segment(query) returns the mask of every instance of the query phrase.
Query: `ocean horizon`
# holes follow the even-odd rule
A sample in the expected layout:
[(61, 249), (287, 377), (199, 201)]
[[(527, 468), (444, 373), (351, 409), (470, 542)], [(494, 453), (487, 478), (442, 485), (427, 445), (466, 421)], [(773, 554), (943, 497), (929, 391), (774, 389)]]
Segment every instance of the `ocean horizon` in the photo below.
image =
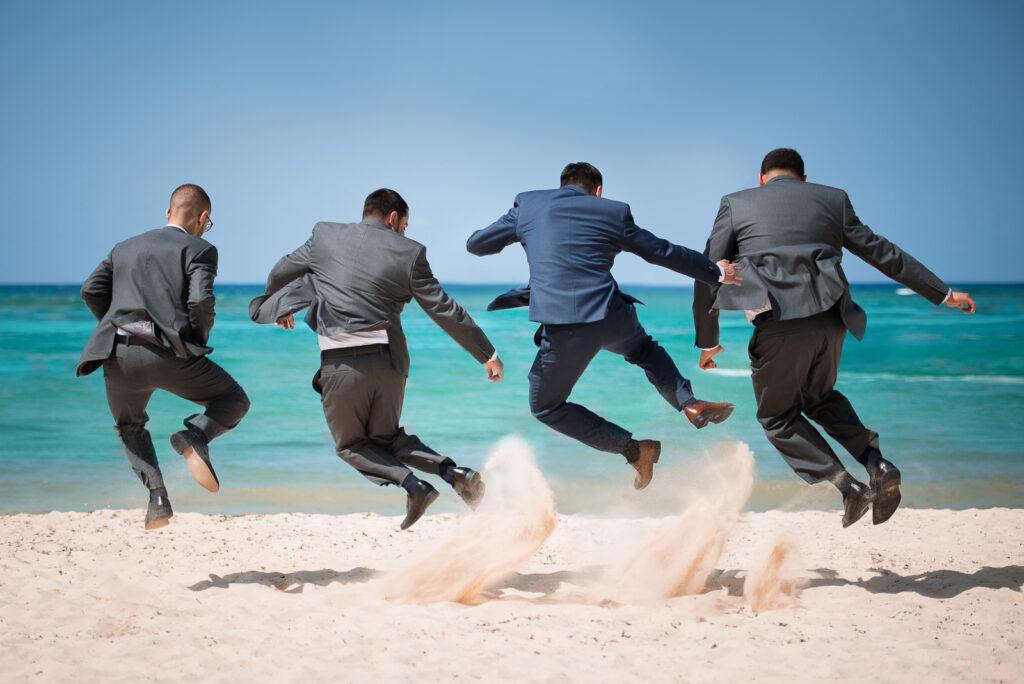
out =
[[(674, 512), (691, 471), (730, 442), (745, 442), (755, 453), (756, 481), (747, 510), (838, 508), (839, 497), (829, 485), (807, 486), (787, 467), (757, 425), (746, 348), (751, 330), (741, 312), (722, 315), (723, 353), (716, 372), (699, 371), (693, 339), (691, 286), (621, 285), (645, 303), (637, 309), (646, 330), (667, 349), (700, 398), (738, 405), (729, 421), (697, 431), (661, 399), (640, 370), (607, 352), (597, 356), (571, 396), (642, 438), (661, 439), (664, 451), (652, 486), (640, 494), (631, 490), (632, 472), (620, 457), (591, 450), (547, 428), (529, 415), (526, 377), (536, 349), (526, 309), (487, 313), (486, 303), (515, 284), (443, 284), (471, 314), (494, 342), (507, 368), (504, 382), (487, 383), (483, 368), (432, 323), (413, 301), (402, 316), (412, 359), (402, 424), (426, 443), (462, 464), (480, 469), (494, 445), (506, 435), (519, 435), (529, 444), (554, 491), (559, 512), (589, 515), (659, 515)], [(849, 397), (865, 424), (879, 431), (883, 453), (903, 470), (904, 506), (945, 508), (1024, 507), (1024, 442), (1018, 434), (1024, 415), (1024, 283), (960, 284), (979, 304), (974, 317), (932, 305), (894, 283), (853, 284), (853, 297), (869, 314), (865, 341), (847, 337), (837, 388)], [(211, 445), (222, 491), (213, 495), (198, 487), (166, 440), (198, 406), (158, 391), (149, 407), (150, 426), (175, 510), (230, 514), (287, 512), (399, 514), (405, 510), (402, 491), (372, 486), (336, 456), (311, 379), (320, 362), (315, 335), (302, 323), (293, 332), (254, 324), (248, 319), (248, 300), (262, 292), (262, 284), (218, 284), (212, 359), (229, 371), (249, 393), (253, 408), (237, 429)], [(85, 378), (74, 377), (79, 354), (96, 322), (78, 295), (79, 284), (0, 284), (0, 371), (0, 513), (140, 508), (146, 494), (131, 470), (112, 429), (101, 371)], [(460, 511), (462, 502), (438, 481), (442, 496), (431, 512)], [(863, 478), (863, 468), (832, 442), (854, 477)]]

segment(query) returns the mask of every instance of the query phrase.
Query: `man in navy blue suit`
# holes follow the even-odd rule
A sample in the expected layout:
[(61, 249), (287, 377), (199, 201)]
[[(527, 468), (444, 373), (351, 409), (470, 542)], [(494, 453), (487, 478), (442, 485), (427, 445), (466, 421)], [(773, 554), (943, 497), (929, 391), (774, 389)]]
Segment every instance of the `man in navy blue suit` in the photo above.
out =
[(633, 440), (631, 433), (580, 405), (567, 401), (572, 389), (596, 354), (606, 348), (645, 370), (648, 379), (671, 406), (684, 413), (696, 428), (725, 420), (734, 410), (733, 404), (696, 400), (688, 382), (662, 347), (648, 335), (638, 321), (634, 305), (637, 300), (621, 292), (610, 271), (617, 253), (629, 251), (648, 261), (710, 284), (737, 284), (741, 279), (736, 265), (723, 260), (716, 265), (700, 253), (662, 239), (635, 225), (628, 204), (602, 198), (602, 175), (592, 164), (580, 162), (567, 165), (561, 174), (561, 188), (521, 193), (508, 213), (490, 226), (475, 232), (467, 241), (467, 251), (477, 255), (495, 254), (514, 242), (522, 243), (530, 268), (530, 286), (503, 294), (487, 308), (491, 310), (530, 305), (530, 320), (541, 324), (534, 338), (539, 350), (529, 375), (531, 413), (546, 425), (593, 448), (623, 455), (636, 472), (634, 487), (641, 490), (649, 484), (662, 447), (657, 440)]

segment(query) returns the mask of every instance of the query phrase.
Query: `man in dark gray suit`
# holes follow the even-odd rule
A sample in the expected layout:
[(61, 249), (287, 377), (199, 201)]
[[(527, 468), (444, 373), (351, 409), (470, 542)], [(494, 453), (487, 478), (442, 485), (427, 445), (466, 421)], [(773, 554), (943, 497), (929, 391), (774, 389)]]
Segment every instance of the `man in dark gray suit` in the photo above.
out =
[[(696, 283), (693, 307), (701, 369), (716, 368), (713, 356), (720, 353), (718, 321), (719, 309), (744, 309), (755, 328), (748, 347), (758, 418), (768, 438), (795, 472), (809, 484), (829, 480), (844, 494), (844, 528), (856, 522), (873, 503), (873, 524), (887, 521), (900, 502), (900, 471), (880, 454), (878, 434), (863, 425), (847, 398), (834, 389), (844, 339), (847, 329), (860, 341), (865, 331), (866, 315), (852, 300), (841, 262), (844, 248), (936, 305), (944, 303), (974, 314), (975, 304), (967, 293), (955, 292), (914, 258), (861, 223), (844, 190), (805, 182), (803, 159), (795, 150), (782, 148), (771, 151), (762, 162), (758, 187), (724, 196), (705, 253), (711, 260), (724, 259), (740, 261), (745, 278), (740, 288), (722, 288)], [(849, 474), (808, 418), (818, 423), (868, 470), (869, 487), (859, 482)]]
[(205, 407), (205, 412), (185, 418), (186, 429), (171, 435), (172, 448), (185, 457), (193, 477), (205, 488), (216, 493), (220, 486), (209, 457), (208, 442), (236, 426), (250, 407), (246, 394), (228, 373), (206, 357), (214, 350), (207, 345), (215, 314), (213, 284), (217, 269), (217, 249), (201, 236), (212, 227), (210, 198), (198, 185), (184, 184), (173, 192), (167, 212), (168, 225), (118, 243), (89, 277), (81, 289), (82, 298), (99, 321), (81, 356), (77, 376), (87, 375), (103, 365), (108, 403), (119, 435), (134, 470), (151, 494), (144, 527), (151, 530), (167, 525), (172, 511), (150, 434), (146, 428), (148, 401), (156, 389), (163, 389)]
[(403, 236), (409, 221), (409, 207), (396, 191), (381, 188), (366, 197), (362, 223), (318, 223), (306, 243), (277, 263), (269, 274), (265, 295), (255, 298), (249, 307), (253, 321), (294, 328), (294, 311), (310, 306), (305, 322), (318, 334), (322, 365), (313, 380), (340, 457), (375, 484), (403, 486), (407, 493), (407, 515), (400, 527), (405, 530), (418, 520), (439, 494), (430, 484), (416, 477), (410, 467), (443, 477), (469, 506), (475, 509), (484, 495), (484, 484), (479, 473), (437, 453), (398, 426), (410, 361), (400, 317), (406, 303), (414, 298), (430, 318), (486, 368), (491, 382), (501, 381), (504, 368), (492, 344), (466, 311), (440, 287), (429, 266), (424, 245)]

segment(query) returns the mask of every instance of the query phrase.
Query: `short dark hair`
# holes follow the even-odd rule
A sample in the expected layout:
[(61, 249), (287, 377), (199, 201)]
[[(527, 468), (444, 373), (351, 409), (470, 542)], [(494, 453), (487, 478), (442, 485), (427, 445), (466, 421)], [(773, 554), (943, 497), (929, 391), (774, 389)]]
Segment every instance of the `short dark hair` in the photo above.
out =
[(804, 177), (804, 163), (801, 156), (796, 150), (789, 148), (777, 148), (768, 153), (762, 161), (761, 170), (762, 175), (766, 174), (770, 171), (775, 169), (780, 170), (789, 171), (800, 177)]
[(212, 210), (212, 204), (209, 196), (203, 188), (195, 184), (187, 183), (179, 186), (172, 193), (169, 203), (173, 211), (189, 210), (194, 212), (197, 217), (203, 210)]
[(572, 184), (581, 187), (590, 193), (594, 193), (598, 187), (602, 185), (603, 181), (601, 172), (591, 164), (586, 162), (575, 162), (565, 166), (561, 173), (560, 180), (560, 185), (564, 187), (565, 185)]
[(393, 211), (397, 212), (400, 218), (407, 217), (409, 209), (407, 203), (396, 191), (386, 188), (381, 188), (370, 193), (365, 200), (363, 212), (363, 217), (371, 217), (387, 218)]

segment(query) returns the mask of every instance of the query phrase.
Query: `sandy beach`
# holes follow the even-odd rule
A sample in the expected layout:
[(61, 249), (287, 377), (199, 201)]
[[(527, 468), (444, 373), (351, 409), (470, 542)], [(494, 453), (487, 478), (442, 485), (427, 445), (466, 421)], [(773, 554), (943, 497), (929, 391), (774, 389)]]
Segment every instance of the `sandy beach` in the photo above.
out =
[(1024, 509), (992, 509), (956, 511), (902, 509), (886, 525), (840, 528), (838, 511), (739, 513), (749, 489), (749, 451), (737, 444), (703, 472), (708, 478), (691, 492), (678, 515), (664, 518), (559, 516), (541, 475), (514, 442), (498, 449), (489, 466), (489, 496), (477, 514), (428, 516), (407, 532), (398, 531), (399, 518), (367, 514), (333, 516), (300, 514), (224, 516), (180, 513), (162, 530), (144, 532), (141, 510), (11, 515), (0, 518), (0, 674), (3, 681), (453, 681), (827, 681), (1020, 681), (1024, 675)]

